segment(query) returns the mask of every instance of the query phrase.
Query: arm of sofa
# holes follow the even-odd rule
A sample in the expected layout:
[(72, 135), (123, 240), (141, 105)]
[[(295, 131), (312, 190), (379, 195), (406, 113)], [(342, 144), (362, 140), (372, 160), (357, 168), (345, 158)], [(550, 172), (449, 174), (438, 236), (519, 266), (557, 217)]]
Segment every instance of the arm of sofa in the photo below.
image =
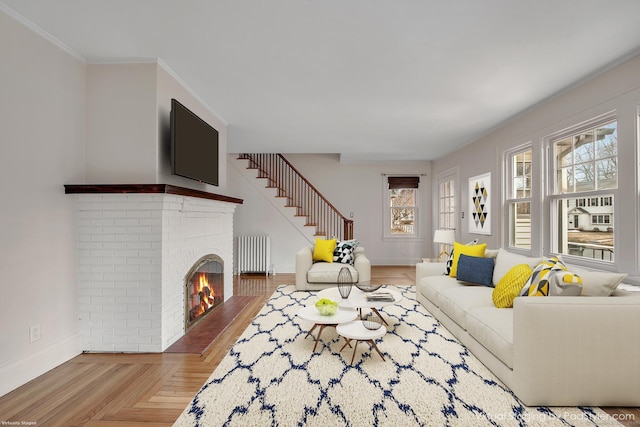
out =
[(422, 277), (438, 275), (443, 275), (446, 270), (446, 262), (438, 263), (422, 262), (416, 264), (416, 284)]
[(296, 252), (296, 286), (297, 290), (308, 290), (307, 273), (313, 264), (312, 257), (313, 256), (311, 247), (306, 247)]
[(355, 252), (354, 267), (358, 272), (358, 282), (366, 282), (371, 280), (371, 265), (370, 261), (365, 254), (364, 247), (358, 247)]
[(640, 340), (636, 329), (640, 321), (640, 297), (519, 297), (514, 300), (514, 341), (513, 348), (514, 392), (529, 406), (547, 405), (564, 406), (588, 405), (607, 406), (636, 406), (640, 404)]

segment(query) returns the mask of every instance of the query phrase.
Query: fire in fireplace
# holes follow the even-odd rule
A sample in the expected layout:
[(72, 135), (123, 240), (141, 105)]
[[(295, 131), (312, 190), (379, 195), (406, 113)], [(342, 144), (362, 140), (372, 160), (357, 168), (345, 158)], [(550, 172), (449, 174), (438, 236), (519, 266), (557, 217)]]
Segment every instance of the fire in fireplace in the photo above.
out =
[(224, 301), (224, 291), (223, 260), (216, 255), (208, 255), (201, 258), (190, 270), (185, 279), (185, 332)]

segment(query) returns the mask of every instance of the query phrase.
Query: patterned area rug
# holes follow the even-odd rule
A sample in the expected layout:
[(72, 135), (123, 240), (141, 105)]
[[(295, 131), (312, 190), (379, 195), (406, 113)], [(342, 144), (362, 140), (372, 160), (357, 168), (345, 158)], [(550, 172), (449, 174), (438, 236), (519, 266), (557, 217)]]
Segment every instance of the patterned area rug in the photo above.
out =
[(399, 303), (380, 311), (388, 324), (388, 333), (376, 342), (386, 361), (366, 344), (358, 344), (353, 366), (349, 365), (353, 349), (347, 348), (340, 352), (345, 340), (338, 336), (334, 328), (325, 328), (315, 354), (313, 337), (304, 338), (312, 324), (296, 316), (301, 307), (313, 304), (316, 299), (315, 293), (296, 291), (294, 285), (282, 285), (273, 295), (220, 364), (174, 425), (179, 426), (422, 426), (608, 426), (621, 425), (598, 408), (582, 407), (527, 407), (416, 301), (414, 287), (397, 286), (405, 298)]

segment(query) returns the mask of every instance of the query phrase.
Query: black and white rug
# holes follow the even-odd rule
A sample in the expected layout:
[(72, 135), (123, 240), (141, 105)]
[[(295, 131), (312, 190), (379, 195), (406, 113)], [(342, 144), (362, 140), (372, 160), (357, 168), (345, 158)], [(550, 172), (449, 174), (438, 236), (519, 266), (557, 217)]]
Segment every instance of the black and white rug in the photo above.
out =
[(398, 286), (404, 297), (401, 302), (380, 311), (388, 324), (388, 333), (376, 342), (386, 361), (364, 344), (359, 344), (353, 366), (349, 364), (353, 351), (349, 348), (339, 352), (345, 341), (331, 328), (325, 328), (315, 354), (313, 337), (304, 338), (312, 324), (295, 316), (302, 306), (313, 304), (316, 300), (315, 293), (296, 291), (294, 285), (282, 285), (273, 295), (220, 364), (174, 425), (185, 426), (473, 426), (619, 426), (616, 421), (598, 408), (584, 407), (527, 407), (416, 301), (414, 287)]

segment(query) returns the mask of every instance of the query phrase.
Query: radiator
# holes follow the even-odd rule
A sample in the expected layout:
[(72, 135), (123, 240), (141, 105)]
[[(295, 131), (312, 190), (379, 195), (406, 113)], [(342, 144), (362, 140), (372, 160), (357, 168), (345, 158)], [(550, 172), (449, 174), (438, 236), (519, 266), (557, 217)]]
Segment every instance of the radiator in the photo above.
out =
[(269, 236), (238, 236), (238, 274), (263, 272), (268, 275), (270, 268), (270, 240)]

